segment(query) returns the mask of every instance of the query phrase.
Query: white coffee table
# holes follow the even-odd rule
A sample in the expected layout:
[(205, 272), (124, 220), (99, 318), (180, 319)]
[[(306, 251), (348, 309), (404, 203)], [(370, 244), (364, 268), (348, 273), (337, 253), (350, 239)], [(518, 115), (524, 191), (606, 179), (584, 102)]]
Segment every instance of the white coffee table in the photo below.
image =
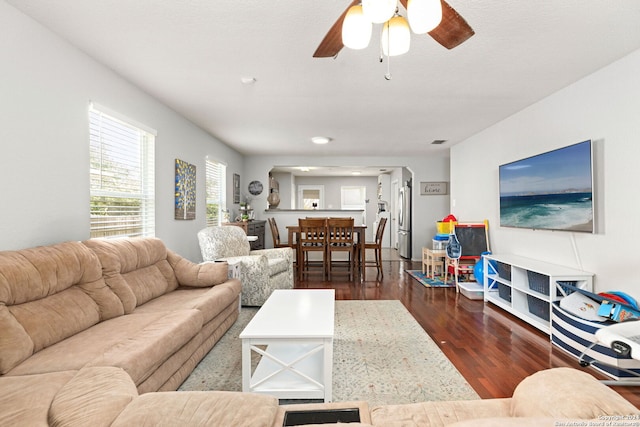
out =
[[(238, 337), (242, 340), (242, 371), (243, 391), (268, 394), (283, 399), (322, 399), (326, 402), (332, 402), (332, 374), (335, 296), (335, 290), (295, 290), (275, 290)], [(250, 372), (252, 351), (262, 356), (254, 372)]]

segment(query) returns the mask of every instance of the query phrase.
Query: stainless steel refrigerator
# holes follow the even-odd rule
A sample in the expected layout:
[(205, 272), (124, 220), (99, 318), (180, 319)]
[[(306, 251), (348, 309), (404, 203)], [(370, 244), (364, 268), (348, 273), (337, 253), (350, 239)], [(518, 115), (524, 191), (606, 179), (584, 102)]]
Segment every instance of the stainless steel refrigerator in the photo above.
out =
[(404, 185), (399, 189), (398, 212), (398, 253), (400, 257), (407, 258), (411, 258), (412, 247), (411, 242), (411, 189), (408, 185)]

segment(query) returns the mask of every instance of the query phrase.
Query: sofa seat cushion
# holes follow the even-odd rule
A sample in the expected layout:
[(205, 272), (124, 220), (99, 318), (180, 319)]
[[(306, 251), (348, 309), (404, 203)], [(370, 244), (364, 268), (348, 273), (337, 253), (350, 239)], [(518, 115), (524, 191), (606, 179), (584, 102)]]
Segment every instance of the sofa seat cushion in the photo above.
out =
[(148, 313), (189, 309), (196, 309), (200, 311), (203, 317), (203, 324), (210, 321), (231, 304), (238, 301), (238, 297), (241, 291), (241, 285), (239, 280), (230, 280), (225, 283), (211, 288), (191, 288), (181, 287), (174, 291), (154, 299), (136, 308), (134, 313)]
[(140, 383), (168, 358), (199, 333), (203, 323), (201, 313), (197, 310), (184, 310), (182, 311), (134, 314), (117, 317), (101, 323), (36, 353), (8, 373), (10, 375), (21, 375), (79, 369), (86, 365), (97, 366), (114, 366), (122, 368), (129, 374), (136, 384)]
[(554, 368), (537, 372), (521, 381), (514, 391), (512, 401), (511, 416), (518, 417), (536, 417), (577, 418), (586, 419), (597, 418), (604, 415), (621, 415), (640, 414), (639, 410), (616, 392), (598, 381), (591, 374), (572, 368)]
[(509, 417), (511, 399), (505, 398), (503, 399), (470, 400), (462, 401), (431, 401), (408, 404), (404, 404), (377, 406), (371, 409), (372, 424), (391, 427), (404, 427), (421, 426), (428, 427), (445, 426), (461, 421), (473, 419), (495, 417)]
[(199, 426), (271, 427), (278, 409), (278, 401), (276, 397), (247, 393), (212, 391), (197, 392), (164, 392), (143, 394), (130, 403), (115, 421), (111, 427), (146, 426), (150, 427)]
[(113, 421), (125, 408), (131, 402), (138, 396), (137, 388), (126, 372), (119, 368), (107, 367), (91, 367), (80, 370), (58, 393), (51, 404), (48, 418), (51, 426), (79, 427), (90, 426), (94, 427), (109, 426)]
[(52, 373), (14, 377), (10, 376), (0, 377), (0, 426), (28, 426), (32, 427), (43, 426), (48, 426), (47, 417), (50, 405), (59, 390), (75, 376), (76, 371), (64, 371)]
[(268, 258), (268, 265), (270, 276), (274, 276), (275, 275), (283, 272), (287, 272), (290, 266), (290, 262), (285, 258)]

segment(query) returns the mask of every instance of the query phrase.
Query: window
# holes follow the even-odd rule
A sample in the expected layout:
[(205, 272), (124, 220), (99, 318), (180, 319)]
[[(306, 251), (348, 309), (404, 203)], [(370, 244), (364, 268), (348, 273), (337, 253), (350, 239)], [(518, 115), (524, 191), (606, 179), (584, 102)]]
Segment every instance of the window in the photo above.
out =
[(341, 186), (341, 209), (366, 209), (366, 186)]
[(212, 160), (206, 159), (206, 222), (207, 226), (217, 226), (221, 224), (222, 220), (222, 212), (226, 211), (226, 165)]
[(89, 108), (90, 160), (90, 237), (120, 237), (155, 236), (154, 151), (155, 131), (147, 129), (115, 113), (108, 112), (103, 108), (92, 104)]
[(320, 185), (298, 185), (298, 209), (324, 209), (324, 186)]

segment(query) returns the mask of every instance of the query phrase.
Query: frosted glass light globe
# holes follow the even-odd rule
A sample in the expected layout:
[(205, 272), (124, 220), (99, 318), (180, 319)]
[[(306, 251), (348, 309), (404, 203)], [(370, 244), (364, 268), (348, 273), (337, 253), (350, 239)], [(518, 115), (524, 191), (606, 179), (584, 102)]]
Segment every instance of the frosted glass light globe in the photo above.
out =
[(397, 56), (408, 52), (410, 47), (410, 36), (411, 32), (408, 23), (403, 17), (398, 15), (394, 17), (386, 23), (384, 25), (381, 38), (383, 53), (387, 56)]
[(362, 6), (358, 5), (351, 7), (345, 16), (342, 27), (342, 39), (344, 46), (353, 49), (363, 49), (367, 47), (371, 38), (372, 28), (372, 24), (370, 20), (364, 16)]

